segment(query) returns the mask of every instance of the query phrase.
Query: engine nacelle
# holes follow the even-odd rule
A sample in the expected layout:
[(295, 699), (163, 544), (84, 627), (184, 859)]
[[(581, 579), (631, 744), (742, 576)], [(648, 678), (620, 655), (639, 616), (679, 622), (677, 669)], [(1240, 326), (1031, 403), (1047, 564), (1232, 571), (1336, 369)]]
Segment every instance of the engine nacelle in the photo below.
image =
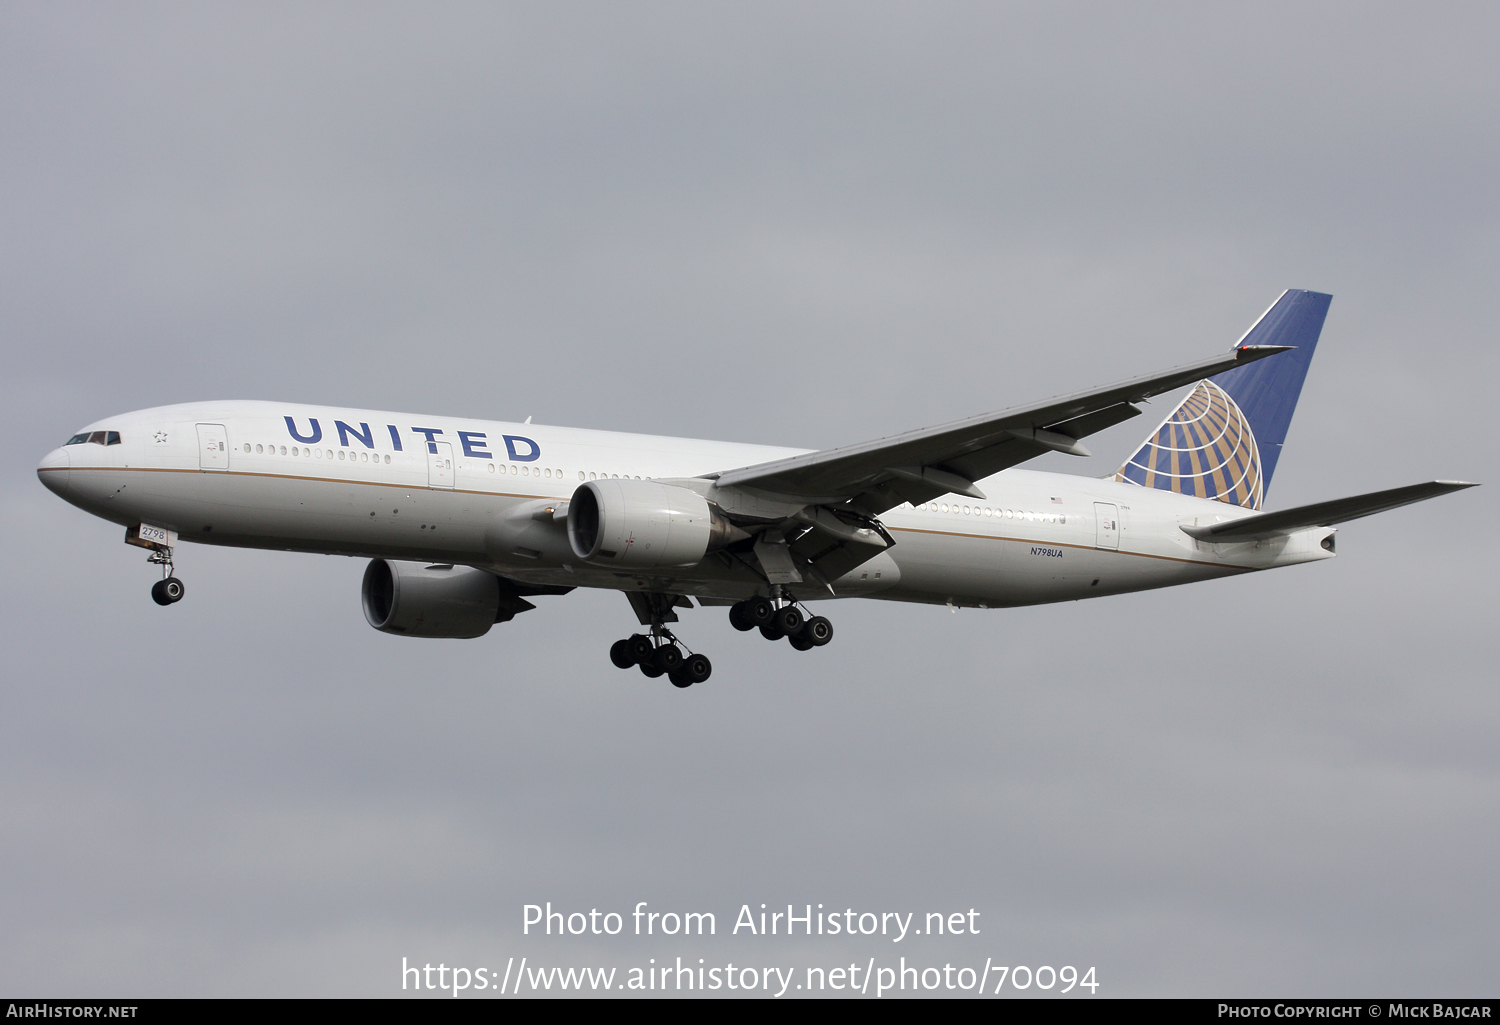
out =
[(570, 500), (567, 517), (569, 542), (576, 557), (597, 565), (642, 568), (695, 565), (707, 554), (744, 535), (705, 499), (687, 488), (650, 481), (610, 479), (591, 481), (578, 487)]
[(367, 621), (377, 630), (406, 636), (444, 638), (473, 638), (486, 634), (500, 615), (502, 596), (499, 578), (482, 570), (459, 566), (440, 566), (376, 559), (367, 566), (361, 588), (362, 604)]

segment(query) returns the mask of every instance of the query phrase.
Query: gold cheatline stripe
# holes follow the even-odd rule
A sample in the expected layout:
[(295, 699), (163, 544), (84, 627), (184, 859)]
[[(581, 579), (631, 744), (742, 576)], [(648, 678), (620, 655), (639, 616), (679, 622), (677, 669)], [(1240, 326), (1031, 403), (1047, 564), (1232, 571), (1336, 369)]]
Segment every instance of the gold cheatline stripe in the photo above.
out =
[(1087, 551), (1097, 551), (1113, 555), (1120, 555), (1208, 566), (1218, 566), (1239, 571), (1251, 571), (1248, 567), (1225, 566), (1221, 563), (1207, 562), (1200, 560), (1100, 548), (1079, 544), (973, 534), (961, 532), (916, 528), (888, 527), (889, 531), (972, 538), (982, 540), (1008, 542), (1053, 547), (1061, 547)]
[(64, 470), (75, 472), (127, 472), (203, 474), (217, 476), (242, 476), (302, 481), (360, 485), (399, 489), (429, 491), (486, 496), (528, 498), (565, 501), (554, 497), (529, 494), (481, 491), (455, 488), (434, 488), (427, 485), (393, 483), (247, 471), (193, 469), (187, 468), (113, 467), (47, 467), (38, 469), (42, 472)]

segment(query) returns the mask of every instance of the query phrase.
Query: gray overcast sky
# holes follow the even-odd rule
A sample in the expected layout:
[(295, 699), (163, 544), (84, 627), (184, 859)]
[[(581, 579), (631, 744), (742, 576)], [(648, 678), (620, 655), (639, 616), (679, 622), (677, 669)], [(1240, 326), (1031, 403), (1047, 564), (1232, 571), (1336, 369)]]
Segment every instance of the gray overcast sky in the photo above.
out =
[[(358, 561), (185, 547), (186, 602), (163, 611), (148, 600), (151, 571), (115, 528), (61, 503), (36, 482), (35, 462), (79, 425), (119, 411), (210, 397), (274, 398), (816, 447), (845, 443), (1158, 369), (1225, 349), (1286, 286), (1336, 295), (1269, 500), (1272, 508), (1440, 477), (1500, 483), (1493, 416), (1500, 233), (1500, 9), (1492, 4), (482, 4), (9, 4), (0, 7), (0, 320), (4, 525), (13, 542), (0, 707), (0, 990), (13, 995), (398, 995), (400, 959), (503, 969), (506, 957), (629, 967), (651, 957), (808, 966), (861, 961), (1096, 966), (1102, 995), (1491, 995), (1500, 989), (1500, 757), (1489, 487), (1346, 526), (1337, 561), (1168, 591), (999, 613), (840, 602), (833, 645), (804, 655), (733, 632), (720, 609), (685, 613), (682, 633), (716, 660), (713, 682), (684, 693), (613, 669), (604, 655), (634, 622), (619, 594), (574, 592), (470, 642), (417, 642), (371, 632), (358, 610)], [(725, 936), (741, 903), (909, 912), (979, 909), (982, 935), (888, 942)], [(521, 905), (549, 901), (566, 910), (713, 910), (721, 933), (709, 942), (522, 938)], [(1137, 420), (1090, 441), (1094, 460), (1040, 459), (1039, 468), (1107, 474), (1149, 428)]]

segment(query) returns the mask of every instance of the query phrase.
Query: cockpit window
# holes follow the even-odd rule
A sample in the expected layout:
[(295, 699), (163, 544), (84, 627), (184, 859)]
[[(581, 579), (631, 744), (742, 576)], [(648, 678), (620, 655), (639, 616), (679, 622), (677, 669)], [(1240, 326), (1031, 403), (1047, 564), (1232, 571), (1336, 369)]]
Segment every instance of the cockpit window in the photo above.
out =
[(102, 431), (96, 431), (91, 433), (88, 439), (90, 443), (104, 445), (106, 440), (106, 432)]
[(89, 439), (89, 433), (82, 433), (72, 436), (66, 443), (67, 446), (76, 445), (86, 443)]
[(109, 446), (121, 444), (121, 437), (119, 431), (95, 431), (80, 433), (73, 436), (64, 444), (69, 446), (90, 443)]
[(120, 433), (116, 431), (110, 431), (106, 433), (106, 439), (105, 444), (110, 446), (117, 445), (121, 443)]

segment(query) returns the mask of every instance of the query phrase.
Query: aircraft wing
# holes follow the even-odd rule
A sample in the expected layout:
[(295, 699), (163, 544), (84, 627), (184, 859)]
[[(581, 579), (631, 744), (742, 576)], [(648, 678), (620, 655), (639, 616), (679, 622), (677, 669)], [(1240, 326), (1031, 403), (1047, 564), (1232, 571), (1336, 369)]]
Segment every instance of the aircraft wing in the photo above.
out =
[(1186, 533), (1199, 540), (1212, 543), (1236, 543), (1272, 537), (1311, 527), (1333, 525), (1475, 486), (1472, 482), (1432, 481), (1414, 485), (1274, 512), (1257, 514), (1208, 526), (1181, 527)]
[(1079, 439), (1140, 414), (1137, 402), (1286, 350), (1288, 346), (1242, 346), (1223, 355), (1104, 387), (846, 447), (830, 449), (727, 471), (716, 479), (717, 488), (740, 486), (804, 500), (808, 505), (842, 505), (871, 517), (907, 501), (918, 504), (951, 492), (981, 500), (985, 498), (973, 482), (1052, 450), (1088, 456)]

